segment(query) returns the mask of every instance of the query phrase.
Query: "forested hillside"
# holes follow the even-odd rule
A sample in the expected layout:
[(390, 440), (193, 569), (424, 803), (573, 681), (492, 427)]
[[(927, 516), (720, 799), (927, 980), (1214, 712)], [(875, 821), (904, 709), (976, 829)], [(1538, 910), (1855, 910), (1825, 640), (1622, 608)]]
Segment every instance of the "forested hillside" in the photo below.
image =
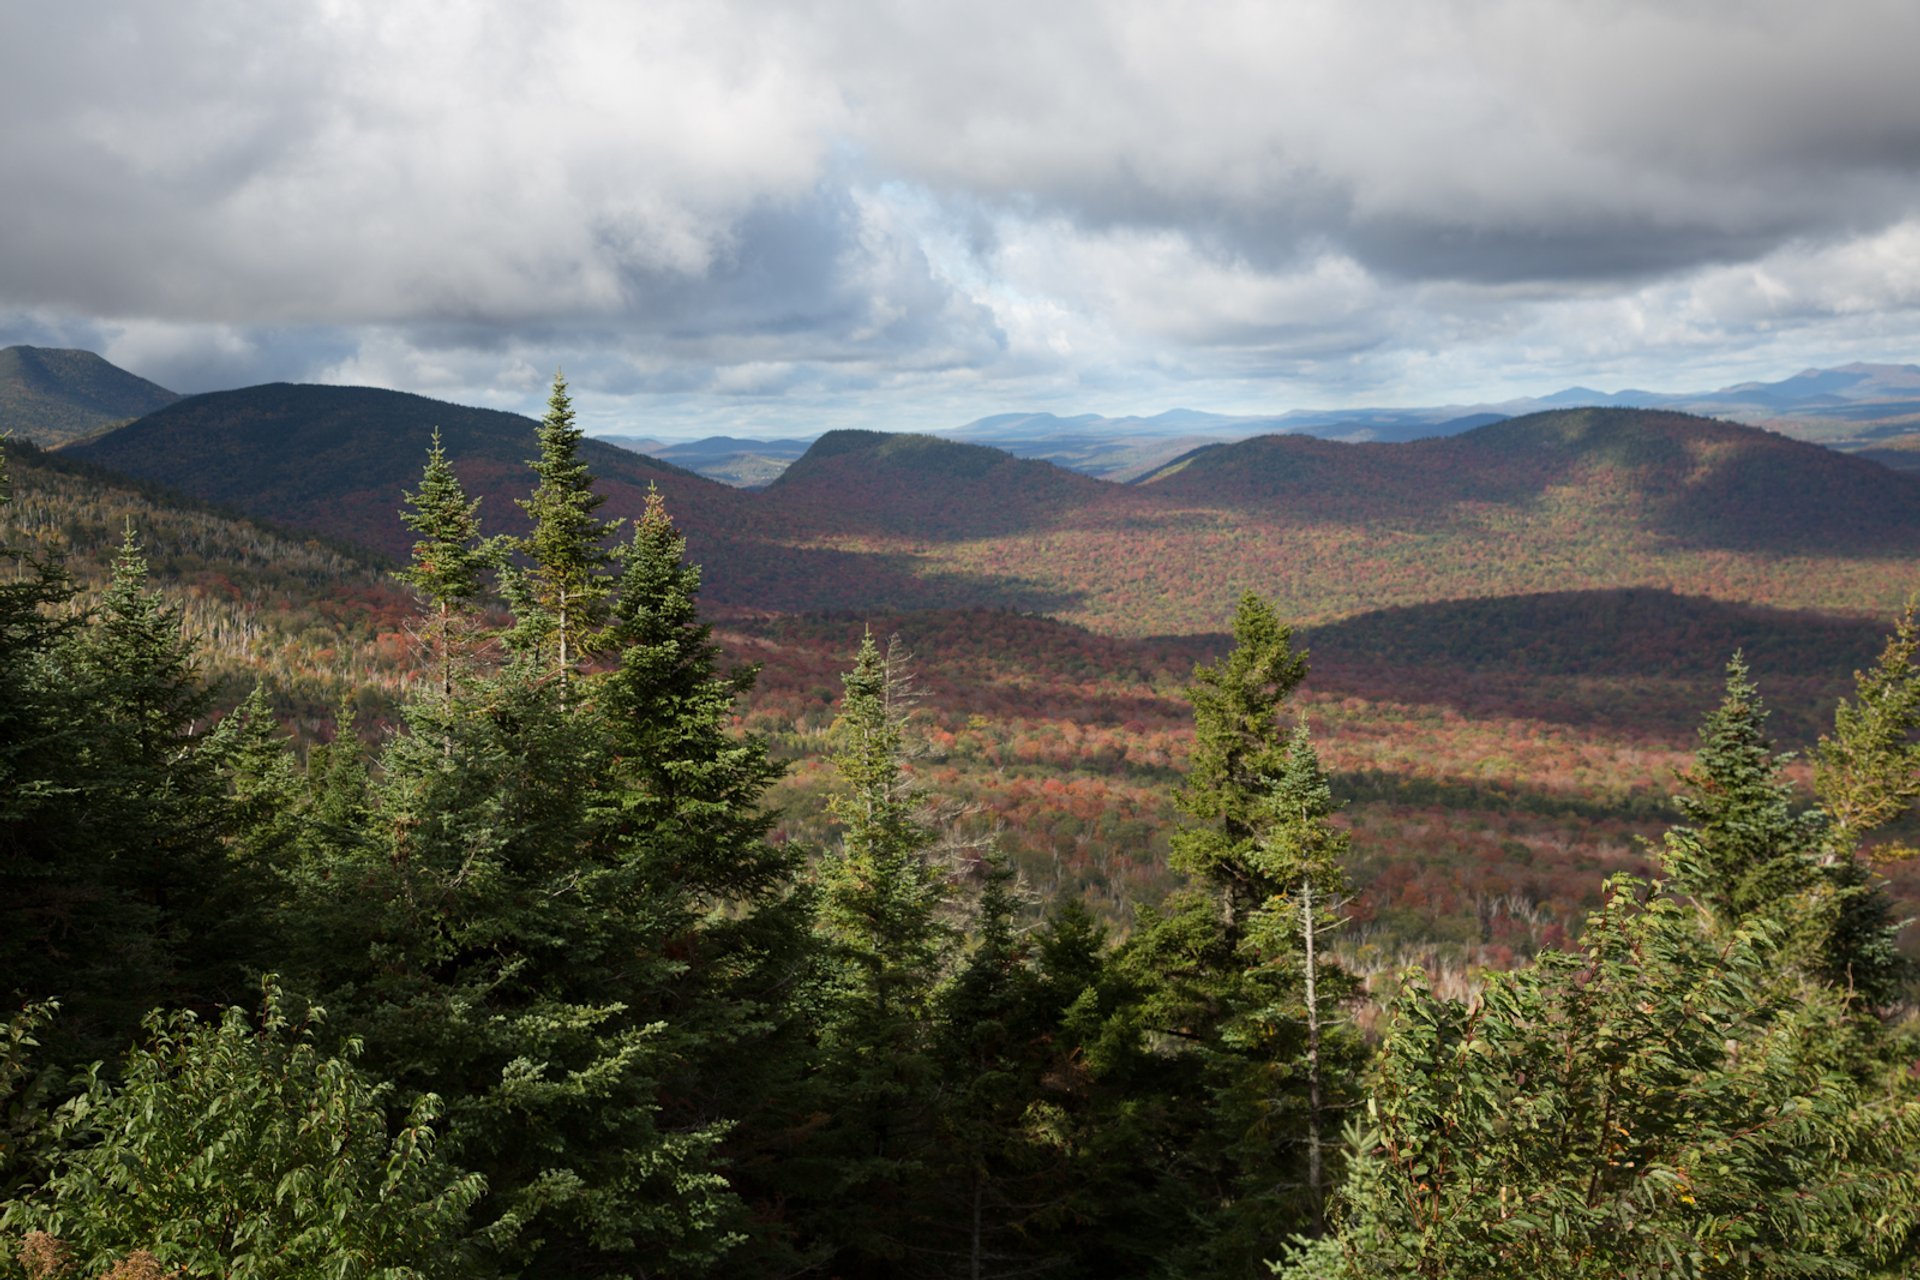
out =
[(44, 446), (71, 441), (136, 419), (178, 399), (177, 394), (119, 368), (90, 351), (14, 345), (0, 350), (0, 437), (11, 435)]
[(412, 600), (388, 570), (386, 561), (349, 544), (324, 542), (108, 473), (64, 455), (14, 443), (3, 452), (12, 475), (12, 501), (0, 513), (0, 528), (11, 545), (26, 542), (59, 559), (85, 602), (97, 601), (107, 587), (112, 564), (129, 528), (138, 532), (153, 582), (181, 612), (184, 629), (223, 706), (244, 695), (256, 681), (267, 680), (283, 713), (303, 735), (329, 732), (343, 699), (371, 718), (390, 716), (410, 666)]
[[(1920, 477), (1766, 432), (1663, 411), (1583, 408), (1497, 422), (1456, 436), (1396, 444), (1348, 444), (1290, 435), (1205, 448), (1133, 485), (1113, 484), (978, 445), (872, 432), (829, 432), (763, 493), (740, 492), (631, 453), (587, 444), (615, 516), (636, 516), (651, 484), (681, 513), (693, 553), (711, 572), (716, 604), (786, 612), (1002, 606), (1040, 612), (1116, 634), (1141, 635), (1210, 631), (1242, 590), (1262, 591), (1300, 622), (1324, 622), (1388, 606), (1577, 589), (1650, 587), (1738, 602), (1885, 616), (1911, 591), (1910, 550), (1920, 536)], [(190, 399), (78, 450), (82, 457), (262, 516), (398, 553), (402, 541), (383, 514), (408, 482), (408, 458), (440, 423), (454, 468), (503, 529), (519, 528), (510, 496), (527, 420), (390, 393), (340, 388), (272, 387)]]
[[(187, 398), (107, 436), (71, 449), (73, 455), (123, 473), (291, 527), (314, 530), (393, 554), (403, 554), (409, 542), (392, 515), (401, 492), (417, 478), (419, 461), (436, 427), (460, 465), (464, 481), (503, 530), (521, 520), (511, 498), (518, 494), (533, 423), (518, 414), (456, 406), (405, 393), (365, 388), (273, 384)], [(663, 484), (682, 510), (705, 526), (726, 527), (739, 518), (739, 497), (730, 489), (644, 455), (587, 440), (582, 447), (609, 495), (625, 509), (637, 513), (649, 483)]]
[[(1297, 1276), (1899, 1275), (1920, 1258), (1920, 1095), (1895, 885), (1911, 884), (1920, 763), (1920, 631), (1644, 591), (1571, 593), (1382, 610), (1296, 635), (1266, 598), (1243, 593), (1216, 635), (1131, 640), (998, 609), (848, 619), (733, 613), (718, 632), (701, 615), (702, 576), (660, 491), (617, 529), (560, 385), (544, 422), (520, 439), (525, 519), (503, 538), (431, 435), (395, 517), (410, 541), (404, 642), (349, 651), (388, 676), (380, 726), (289, 727), (271, 653), (231, 644), (217, 661), (264, 680), (220, 715), (189, 610), (201, 599), (241, 629), (310, 610), (364, 636), (393, 590), (368, 563), (24, 449), (9, 452), (0, 587), (0, 967), (19, 1012), (0, 1041), (0, 1275), (841, 1276)], [(1005, 464), (947, 454), (955, 484)], [(1807, 766), (1775, 753), (1781, 735), (1810, 747)]]

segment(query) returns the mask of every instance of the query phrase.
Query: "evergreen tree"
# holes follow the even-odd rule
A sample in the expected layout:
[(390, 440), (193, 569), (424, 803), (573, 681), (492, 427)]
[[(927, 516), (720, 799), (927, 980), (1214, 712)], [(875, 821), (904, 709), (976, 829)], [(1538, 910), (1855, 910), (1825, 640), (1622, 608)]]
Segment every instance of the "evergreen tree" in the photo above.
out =
[(593, 514), (606, 498), (592, 491), (593, 475), (577, 454), (585, 433), (577, 426), (564, 377), (556, 375), (548, 406), (536, 435), (540, 455), (529, 462), (539, 482), (530, 498), (518, 501), (533, 523), (531, 532), (519, 545), (531, 566), (523, 574), (509, 574), (509, 596), (517, 611), (516, 643), (525, 651), (549, 656), (563, 710), (570, 704), (570, 690), (580, 665), (593, 653), (611, 589), (607, 570), (612, 555), (602, 544), (618, 523), (598, 521)]
[(1694, 767), (1682, 776), (1687, 788), (1674, 800), (1686, 823), (1668, 832), (1667, 847), (1681, 885), (1730, 925), (1789, 899), (1812, 883), (1816, 856), (1825, 836), (1825, 817), (1818, 811), (1801, 807), (1781, 770), (1792, 757), (1775, 754), (1766, 733), (1767, 710), (1751, 680), (1744, 658), (1737, 652), (1728, 664), (1724, 699), (1703, 723)]
[(1890, 901), (1853, 850), (1880, 813), (1897, 813), (1902, 747), (1898, 728), (1908, 672), (1902, 636), (1897, 633), (1880, 668), (1861, 678), (1862, 701), (1839, 707), (1837, 737), (1822, 740), (1815, 777), (1835, 811), (1803, 807), (1782, 772), (1790, 756), (1774, 754), (1765, 732), (1767, 713), (1739, 654), (1729, 663), (1726, 697), (1701, 728), (1701, 747), (1676, 802), (1687, 822), (1667, 833), (1665, 855), (1679, 884), (1706, 904), (1725, 926), (1763, 915), (1790, 927), (1794, 940), (1785, 950), (1809, 971), (1853, 991), (1866, 1011), (1886, 1004), (1897, 996), (1910, 968), (1899, 952)]
[[(1814, 754), (1816, 792), (1831, 820), (1830, 836), (1832, 856), (1850, 858), (1860, 850), (1862, 839), (1909, 812), (1920, 795), (1920, 664), (1920, 623), (1914, 603), (1909, 603), (1874, 668), (1856, 675), (1857, 698), (1839, 702), (1832, 736), (1823, 736)], [(1913, 847), (1896, 844), (1874, 851), (1874, 861), (1889, 862), (1917, 855)]]
[(411, 564), (396, 575), (415, 589), (432, 618), (432, 632), (442, 697), (451, 698), (460, 651), (456, 633), (482, 590), (482, 573), (496, 564), (498, 556), (480, 541), (479, 499), (468, 500), (446, 456), (436, 427), (419, 491), (404, 495), (410, 509), (402, 513), (402, 522), (419, 537), (413, 548)]
[(662, 1085), (682, 1071), (689, 1053), (682, 1030), (657, 1018), (657, 997), (685, 968), (665, 947), (681, 917), (677, 902), (662, 899), (647, 867), (602, 840), (595, 811), (611, 761), (599, 721), (561, 710), (555, 688), (520, 662), (445, 701), (435, 696), (408, 706), (409, 729), (382, 752), (367, 841), (346, 844), (302, 878), (317, 897), (301, 913), (332, 941), (310, 983), (367, 1046), (367, 1061), (409, 1101), (433, 1092), (446, 1099), (448, 1157), (487, 1179), (475, 1216), (484, 1260), (502, 1274), (532, 1277), (702, 1274), (735, 1243), (739, 1206), (716, 1167), (723, 1124), (663, 1120)]
[[(1196, 722), (1191, 770), (1175, 801), (1188, 823), (1173, 836), (1173, 862), (1190, 880), (1157, 910), (1146, 910), (1114, 963), (1136, 990), (1138, 1030), (1168, 1060), (1163, 1087), (1186, 1104), (1165, 1114), (1165, 1174), (1203, 1228), (1172, 1241), (1158, 1263), (1170, 1273), (1259, 1274), (1275, 1234), (1315, 1225), (1326, 1118), (1351, 1088), (1358, 1047), (1329, 1035), (1330, 1012), (1350, 993), (1343, 977), (1323, 967), (1317, 948), (1308, 966), (1304, 943), (1331, 926), (1324, 905), (1338, 889), (1342, 839), (1330, 823), (1332, 799), (1304, 733), (1289, 739), (1277, 721), (1281, 704), (1306, 675), (1306, 664), (1267, 602), (1248, 594), (1235, 612), (1235, 648), (1218, 664), (1199, 667), (1189, 692)], [(1320, 897), (1302, 929), (1301, 891)]]
[(1249, 592), (1239, 600), (1232, 626), (1234, 647), (1221, 663), (1199, 666), (1187, 691), (1194, 710), (1194, 738), (1187, 781), (1176, 794), (1175, 804), (1188, 823), (1173, 835), (1170, 864), (1217, 891), (1227, 946), (1236, 948), (1246, 913), (1272, 895), (1277, 886), (1259, 872), (1254, 855), (1265, 826), (1263, 803), (1268, 781), (1282, 770), (1286, 739), (1277, 717), (1279, 707), (1306, 676), (1306, 656), (1291, 649), (1291, 629), (1280, 623), (1270, 603)]
[(1246, 1073), (1239, 1092), (1252, 1106), (1240, 1155), (1245, 1204), (1288, 1184), (1297, 1164), (1297, 1148), (1305, 1146), (1306, 1166), (1303, 1190), (1311, 1231), (1319, 1233), (1330, 1174), (1335, 1119), (1348, 1105), (1364, 1057), (1358, 1040), (1338, 1012), (1359, 994), (1358, 984), (1326, 955), (1325, 937), (1339, 927), (1337, 911), (1346, 894), (1347, 834), (1331, 822), (1337, 806), (1303, 720), (1294, 731), (1283, 766), (1262, 803), (1267, 827), (1252, 861), (1265, 880), (1285, 887), (1254, 912), (1241, 947), (1263, 1000), (1245, 1013), (1230, 1034), (1263, 1068)]
[(736, 701), (753, 688), (757, 667), (720, 672), (720, 650), (697, 610), (700, 569), (685, 562), (685, 540), (653, 491), (627, 545), (618, 552), (621, 571), (607, 635), (618, 665), (595, 680), (594, 702), (610, 747), (593, 820), (610, 856), (635, 867), (653, 901), (662, 950), (677, 960), (667, 980), (630, 998), (647, 1016), (668, 1021), (685, 1049), (662, 1089), (662, 1123), (680, 1127), (729, 1122), (725, 1151), (734, 1189), (754, 1207), (751, 1242), (727, 1258), (730, 1274), (788, 1274), (800, 1266), (778, 1204), (787, 1192), (768, 1149), (804, 1116), (805, 1027), (799, 997), (811, 984), (811, 905), (797, 889), (799, 851), (770, 844), (766, 791), (783, 772), (763, 739), (733, 730)]
[(926, 1225), (926, 1271), (978, 1280), (1058, 1269), (1066, 1260), (1048, 1229), (1065, 1195), (1066, 1166), (1059, 1145), (1031, 1125), (1049, 1068), (1056, 1066), (1051, 1042), (1059, 1030), (1058, 1017), (1016, 925), (1016, 873), (1002, 852), (989, 846), (978, 863), (980, 888), (968, 955), (938, 996), (935, 1052), (942, 1071), (943, 1104), (937, 1168), (938, 1202)]
[(216, 1002), (241, 990), (262, 939), (234, 926), (264, 891), (250, 867), (224, 857), (225, 786), (204, 744), (201, 721), (211, 701), (182, 630), (180, 613), (147, 586), (147, 565), (129, 528), (102, 603), (78, 624), (48, 630), (23, 625), (15, 634), (44, 648), (19, 655), (12, 679), (24, 679), (12, 788), (0, 803), (0, 877), (11, 892), (0, 896), (8, 927), (0, 930), (0, 973), (19, 998), (61, 998), (66, 1012), (51, 1032), (51, 1054), (62, 1062), (97, 1057), (116, 1051), (155, 1003)]
[(834, 729), (839, 786), (829, 803), (843, 829), (839, 847), (822, 861), (818, 916), (831, 967), (821, 1044), (825, 1085), (840, 1102), (832, 1123), (837, 1182), (831, 1193), (829, 1234), (844, 1247), (833, 1264), (837, 1275), (899, 1275), (913, 1248), (912, 1228), (923, 1207), (937, 1102), (937, 1074), (928, 1043), (935, 992), (952, 945), (951, 931), (940, 918), (947, 899), (946, 876), (929, 858), (934, 836), (922, 820), (920, 799), (905, 768), (911, 685), (904, 659), (895, 644), (883, 655), (869, 634), (863, 637)]
[(448, 1168), (435, 1152), (434, 1099), (421, 1098), (392, 1137), (380, 1107), (385, 1089), (369, 1082), (353, 1064), (353, 1045), (340, 1058), (322, 1054), (309, 1027), (292, 1025), (276, 988), (269, 984), (260, 1026), (234, 1008), (216, 1023), (200, 1023), (192, 1014), (156, 1015), (147, 1022), (147, 1043), (128, 1054), (119, 1085), (93, 1076), (85, 1093), (62, 1107), (62, 1127), (71, 1146), (36, 1193), (8, 1205), (0, 1219), (0, 1238), (32, 1240), (25, 1255), (92, 1277), (144, 1251), (156, 1264), (153, 1274), (218, 1275), (243, 1280), (302, 1280), (315, 1275), (416, 1280), (473, 1275), (459, 1243), (466, 1209), (480, 1194), (479, 1180)]
[(1340, 1238), (1301, 1251), (1290, 1277), (1536, 1278), (1849, 1276), (1896, 1264), (1920, 1215), (1920, 1183), (1909, 1152), (1920, 1137), (1920, 1099), (1908, 1078), (1887, 1091), (1861, 1084), (1844, 1066), (1852, 1015), (1836, 991), (1782, 962), (1777, 926), (1766, 920), (1713, 930), (1658, 883), (1642, 901), (1640, 884), (1623, 876), (1610, 883), (1608, 904), (1588, 920), (1578, 952), (1543, 951), (1527, 968), (1493, 976), (1473, 1003), (1436, 998), (1418, 971), (1410, 971), (1392, 1008), (1363, 1128), (1354, 1133)]
[[(45, 661), (61, 637), (77, 624), (73, 615), (54, 612), (73, 597), (74, 587), (63, 565), (23, 544), (0, 537), (0, 852), (7, 849), (8, 834), (44, 803), (47, 791), (58, 784), (43, 776), (36, 762), (45, 760), (68, 715), (61, 686), (46, 679)], [(0, 535), (7, 529), (3, 519), (13, 502), (5, 448), (0, 444)]]
[[(62, 565), (25, 544), (0, 537), (0, 993), (7, 1003), (66, 992), (65, 978), (87, 957), (87, 940), (75, 948), (83, 929), (69, 929), (69, 919), (85, 921), (108, 886), (101, 881), (108, 872), (104, 850), (71, 840), (73, 814), (85, 804), (77, 774), (85, 712), (80, 693), (54, 666), (53, 656), (80, 621), (72, 612), (54, 612), (72, 598), (74, 588)], [(12, 501), (5, 448), (0, 444), (0, 517), (6, 517)]]

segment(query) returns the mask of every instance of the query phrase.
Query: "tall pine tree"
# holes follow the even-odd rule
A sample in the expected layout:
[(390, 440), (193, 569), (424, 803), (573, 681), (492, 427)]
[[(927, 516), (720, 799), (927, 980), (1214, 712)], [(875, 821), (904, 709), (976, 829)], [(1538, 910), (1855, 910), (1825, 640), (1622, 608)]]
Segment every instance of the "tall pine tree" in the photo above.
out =
[(941, 915), (948, 895), (945, 874), (930, 858), (934, 840), (906, 765), (912, 688), (904, 657), (895, 643), (883, 654), (869, 632), (862, 640), (834, 729), (834, 764), (841, 780), (829, 803), (843, 830), (839, 847), (823, 860), (819, 876), (819, 919), (831, 973), (821, 1034), (824, 1080), (838, 1100), (830, 1137), (838, 1175), (827, 1210), (828, 1232), (843, 1248), (832, 1264), (836, 1274), (867, 1276), (902, 1275), (915, 1248), (913, 1226), (924, 1205), (937, 1112), (937, 1072), (930, 1045), (934, 997), (954, 940)]
[(531, 520), (532, 530), (519, 546), (530, 567), (508, 578), (509, 594), (518, 614), (515, 639), (523, 651), (539, 656), (556, 680), (562, 710), (571, 705), (571, 689), (579, 668), (595, 649), (611, 587), (608, 570), (612, 555), (603, 543), (618, 522), (601, 522), (593, 514), (606, 499), (593, 491), (593, 476), (578, 452), (585, 433), (577, 426), (565, 378), (556, 374), (547, 410), (536, 433), (540, 456), (529, 461), (538, 482), (530, 498), (518, 501)]
[(396, 575), (415, 590), (428, 611), (442, 698), (451, 698), (461, 649), (459, 636), (482, 589), (484, 572), (497, 563), (498, 556), (480, 541), (479, 499), (468, 500), (445, 454), (440, 434), (436, 427), (418, 493), (404, 494), (409, 507), (400, 518), (417, 537), (410, 564)]
[(754, 686), (757, 667), (722, 672), (720, 649), (697, 609), (700, 570), (685, 562), (686, 543), (657, 492), (652, 492), (619, 557), (620, 575), (606, 637), (617, 665), (594, 679), (593, 704), (610, 746), (592, 821), (609, 857), (633, 866), (653, 901), (659, 950), (674, 959), (665, 980), (630, 997), (645, 1016), (671, 1023), (680, 1051), (663, 1085), (661, 1123), (676, 1128), (728, 1124), (724, 1152), (735, 1191), (751, 1205), (750, 1238), (727, 1257), (730, 1274), (789, 1274), (802, 1264), (780, 1204), (789, 1191), (771, 1154), (810, 1106), (803, 1083), (806, 1050), (802, 995), (811, 988), (811, 904), (799, 888), (800, 850), (770, 843), (766, 791), (783, 772), (762, 738), (734, 729), (735, 704)]

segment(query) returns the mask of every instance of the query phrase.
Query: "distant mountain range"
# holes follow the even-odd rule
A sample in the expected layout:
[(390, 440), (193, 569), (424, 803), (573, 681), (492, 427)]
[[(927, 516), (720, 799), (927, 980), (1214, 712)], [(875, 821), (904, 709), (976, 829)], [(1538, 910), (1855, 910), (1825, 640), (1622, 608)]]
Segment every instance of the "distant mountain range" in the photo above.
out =
[(0, 436), (12, 433), (33, 444), (60, 445), (136, 419), (178, 399), (177, 394), (119, 368), (93, 352), (82, 350), (12, 346), (0, 350)]
[[(1920, 536), (1920, 477), (1778, 434), (1658, 409), (1550, 410), (1406, 443), (1348, 442), (1290, 433), (1191, 448), (1123, 484), (995, 447), (925, 435), (840, 430), (821, 436), (760, 492), (732, 488), (665, 461), (590, 440), (586, 450), (611, 517), (638, 515), (648, 486), (658, 485), (707, 571), (709, 601), (746, 610), (864, 612), (991, 605), (1041, 612), (1117, 634), (1215, 630), (1245, 588), (1276, 596), (1289, 617), (1318, 623), (1394, 605), (1554, 590), (1650, 587), (1786, 607), (1885, 614), (1913, 589)], [(397, 518), (402, 493), (416, 482), (435, 425), (491, 532), (523, 529), (533, 420), (388, 391), (279, 384), (187, 398), (66, 453), (271, 520), (403, 555), (411, 541)]]
[(690, 442), (669, 443), (645, 438), (611, 435), (598, 437), (602, 441), (668, 461), (727, 484), (743, 488), (760, 488), (769, 484), (808, 449), (814, 437), (786, 439), (746, 439), (719, 435)]
[[(1002, 413), (930, 434), (962, 442), (991, 445), (1019, 457), (1041, 459), (1102, 479), (1126, 481), (1143, 476), (1197, 447), (1268, 434), (1288, 434), (1351, 442), (1403, 442), (1459, 434), (1511, 417), (1559, 408), (1592, 407), (1664, 409), (1737, 421), (1850, 450), (1875, 449), (1877, 460), (1908, 470), (1920, 464), (1920, 455), (1901, 452), (1897, 438), (1920, 433), (1920, 365), (1853, 364), (1833, 369), (1811, 369), (1775, 383), (1751, 382), (1701, 393), (1606, 392), (1578, 386), (1548, 395), (1479, 405), (1291, 411), (1273, 415), (1224, 415), (1180, 408), (1149, 416), (1058, 415), (1047, 412)], [(609, 441), (671, 460), (727, 483), (763, 488), (800, 452), (805, 441), (712, 438), (687, 445), (611, 436)]]

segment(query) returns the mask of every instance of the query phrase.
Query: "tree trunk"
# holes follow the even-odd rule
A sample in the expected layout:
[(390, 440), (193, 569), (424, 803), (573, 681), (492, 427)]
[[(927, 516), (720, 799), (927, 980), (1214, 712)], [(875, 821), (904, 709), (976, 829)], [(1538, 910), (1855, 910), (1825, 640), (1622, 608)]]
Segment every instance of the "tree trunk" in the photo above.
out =
[(1316, 926), (1313, 914), (1313, 898), (1311, 880), (1302, 880), (1302, 923), (1305, 957), (1304, 989), (1308, 1038), (1307, 1063), (1309, 1094), (1308, 1172), (1312, 1233), (1317, 1236), (1323, 1232), (1322, 1086), (1320, 1064), (1320, 1027), (1317, 1004)]
[(564, 713), (568, 708), (568, 691), (569, 677), (568, 612), (564, 590), (560, 597), (560, 603), (557, 615), (558, 627), (558, 674), (559, 690), (558, 695), (559, 709)]

